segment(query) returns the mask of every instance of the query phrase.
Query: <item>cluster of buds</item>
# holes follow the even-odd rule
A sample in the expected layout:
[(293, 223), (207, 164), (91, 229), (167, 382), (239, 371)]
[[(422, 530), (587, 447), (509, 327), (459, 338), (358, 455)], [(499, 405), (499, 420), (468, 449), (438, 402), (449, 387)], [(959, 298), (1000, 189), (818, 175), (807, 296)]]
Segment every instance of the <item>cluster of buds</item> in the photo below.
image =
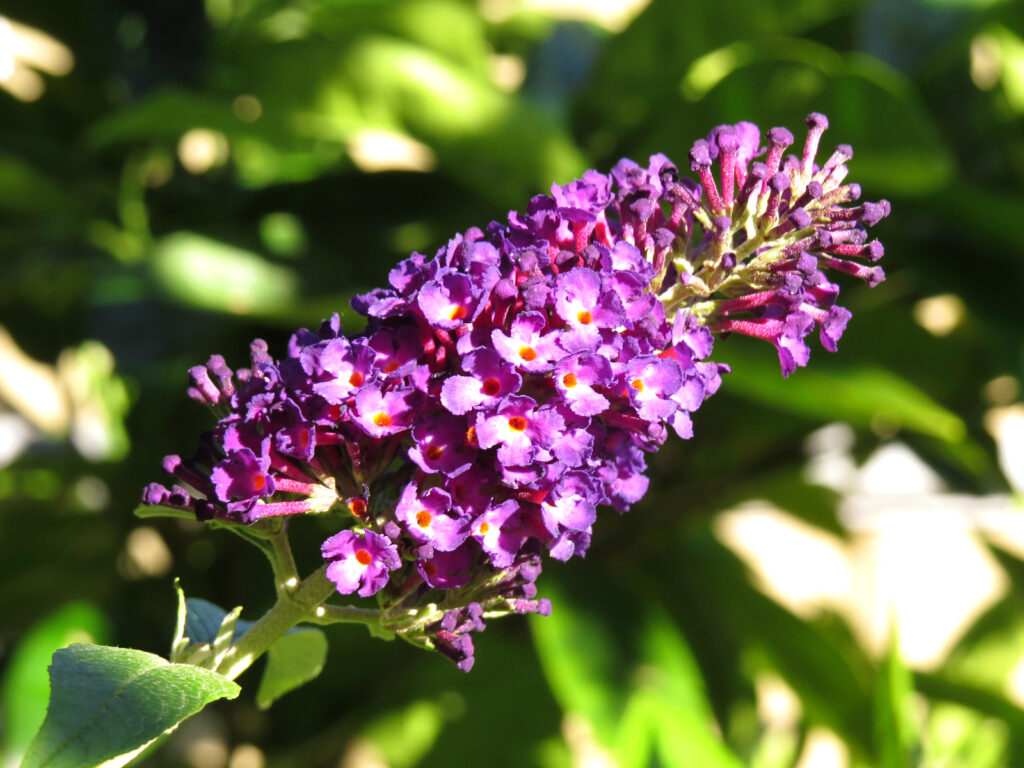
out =
[(437, 649), (468, 670), (473, 661), (472, 633), (483, 629), (483, 619), (510, 613), (548, 613), (550, 604), (535, 597), (542, 551), (561, 561), (585, 554), (600, 505), (624, 512), (647, 492), (645, 454), (656, 450), (671, 430), (684, 439), (692, 436), (691, 414), (719, 388), (726, 366), (709, 361), (715, 333), (735, 332), (768, 340), (777, 347), (784, 375), (807, 362), (806, 336), (817, 324), (823, 345), (832, 351), (849, 318), (823, 268), (849, 273), (875, 284), (882, 271), (850, 260), (881, 257), (878, 241), (866, 244), (865, 228), (889, 212), (887, 202), (849, 207), (861, 191), (843, 183), (850, 148), (841, 146), (820, 168), (813, 163), (826, 118), (812, 114), (802, 157), (782, 157), (793, 138), (785, 129), (771, 129), (765, 149), (754, 125), (721, 126), (692, 147), (691, 164), (701, 183), (683, 178), (664, 155), (653, 155), (647, 168), (622, 159), (607, 176), (595, 171), (531, 200), (525, 212), (455, 236), (431, 258), (415, 253), (390, 272), (389, 287), (357, 297), (352, 306), (369, 320), (363, 333), (346, 336), (336, 315), (316, 330), (294, 333), (284, 356), (274, 360), (261, 340), (251, 346), (251, 367), (232, 372), (218, 355), (190, 371), (190, 396), (211, 407), (220, 418), (193, 458), (167, 457), (164, 469), (178, 481), (171, 489), (153, 483), (144, 494), (145, 503), (191, 510), (200, 518), (250, 525), (269, 517), (335, 513), (339, 529), (322, 546), (328, 577), (342, 594), (377, 595), (384, 627), (415, 643)]

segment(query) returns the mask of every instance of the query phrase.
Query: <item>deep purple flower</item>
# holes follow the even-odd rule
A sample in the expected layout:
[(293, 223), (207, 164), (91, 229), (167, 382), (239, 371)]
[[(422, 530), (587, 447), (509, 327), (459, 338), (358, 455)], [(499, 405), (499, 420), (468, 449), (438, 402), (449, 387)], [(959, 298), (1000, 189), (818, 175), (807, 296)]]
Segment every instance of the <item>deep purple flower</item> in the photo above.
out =
[(449, 552), (435, 550), (428, 558), (420, 558), (417, 562), (417, 569), (424, 580), (429, 586), (439, 589), (457, 589), (467, 584), (472, 576), (474, 553), (468, 543)]
[(269, 461), (257, 458), (249, 448), (241, 448), (230, 452), (226, 458), (219, 462), (212, 468), (211, 477), (218, 499), (223, 502), (264, 498), (273, 494), (275, 485), (273, 476), (268, 473)]
[(475, 460), (478, 453), (477, 446), (470, 444), (466, 438), (471, 424), (466, 418), (454, 416), (443, 412), (436, 415), (432, 414), (414, 427), (412, 433), (414, 444), (409, 451), (409, 457), (423, 472), (430, 473), (439, 472), (450, 477), (455, 477), (469, 469)]
[(325, 540), (321, 548), (322, 555), (328, 562), (326, 577), (335, 584), (340, 594), (350, 594), (357, 591), (360, 596), (367, 597), (380, 591), (389, 581), (389, 572), (398, 569), (401, 564), (396, 548), (388, 538), (372, 531), (359, 534), (351, 530), (345, 530)]

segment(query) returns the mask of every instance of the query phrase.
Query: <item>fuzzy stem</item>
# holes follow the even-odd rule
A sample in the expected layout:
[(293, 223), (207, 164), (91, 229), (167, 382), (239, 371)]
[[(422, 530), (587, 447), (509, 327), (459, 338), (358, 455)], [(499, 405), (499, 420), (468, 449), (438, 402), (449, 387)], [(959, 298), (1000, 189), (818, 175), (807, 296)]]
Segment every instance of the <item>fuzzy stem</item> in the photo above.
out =
[(230, 649), (216, 669), (218, 673), (231, 680), (235, 679), (241, 674), (277, 640), (298, 623), (313, 620), (318, 606), (336, 591), (335, 585), (326, 578), (324, 565), (301, 582), (290, 595), (280, 595), (275, 605), (254, 624)]

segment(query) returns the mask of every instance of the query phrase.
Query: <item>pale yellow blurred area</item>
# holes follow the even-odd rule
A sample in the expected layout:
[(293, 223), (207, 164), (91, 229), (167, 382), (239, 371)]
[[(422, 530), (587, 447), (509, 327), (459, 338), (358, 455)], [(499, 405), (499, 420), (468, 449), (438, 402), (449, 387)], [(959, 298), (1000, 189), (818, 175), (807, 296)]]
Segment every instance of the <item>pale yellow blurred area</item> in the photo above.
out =
[(651, 0), (480, 0), (479, 6), (482, 16), (492, 22), (499, 22), (507, 20), (519, 12), (538, 13), (557, 19), (569, 21), (585, 21), (598, 25), (611, 32), (620, 32), (649, 4)]
[(49, 439), (68, 439), (79, 453), (88, 460), (99, 461), (125, 456), (128, 448), (128, 439), (123, 424), (123, 415), (127, 411), (129, 398), (125, 383), (116, 375), (113, 354), (98, 341), (87, 341), (76, 347), (63, 350), (53, 366), (40, 362), (25, 353), (6, 329), (0, 326), (0, 468), (11, 463), (33, 442)]
[[(865, 648), (879, 659), (887, 651), (891, 637), (897, 637), (902, 658), (911, 669), (924, 672), (937, 670), (970, 626), (1009, 591), (1009, 577), (985, 545), (988, 540), (1017, 555), (1024, 554), (1024, 505), (1011, 493), (976, 496), (951, 492), (937, 473), (909, 447), (895, 440), (882, 444), (859, 466), (851, 454), (855, 435), (850, 427), (835, 423), (809, 437), (807, 479), (840, 493), (839, 517), (846, 535), (840, 536), (804, 522), (787, 511), (762, 501), (751, 501), (719, 515), (714, 533), (746, 562), (761, 590), (805, 620), (828, 610), (842, 615)], [(1024, 405), (1018, 403), (990, 409), (986, 425), (997, 445), (1001, 468), (1014, 491), (1024, 490)], [(799, 701), (781, 679), (770, 675), (756, 685), (761, 722), (783, 731), (800, 717)], [(802, 768), (840, 768), (849, 765), (849, 755), (836, 735), (823, 731), (805, 745), (799, 764)], [(1024, 707), (1024, 649), (1020, 647), (1020, 660), (1004, 681), (1005, 694)]]
[(40, 73), (57, 77), (68, 75), (74, 65), (74, 56), (67, 46), (42, 31), (0, 16), (0, 87), (22, 102), (30, 102), (39, 99), (45, 91), (45, 81)]

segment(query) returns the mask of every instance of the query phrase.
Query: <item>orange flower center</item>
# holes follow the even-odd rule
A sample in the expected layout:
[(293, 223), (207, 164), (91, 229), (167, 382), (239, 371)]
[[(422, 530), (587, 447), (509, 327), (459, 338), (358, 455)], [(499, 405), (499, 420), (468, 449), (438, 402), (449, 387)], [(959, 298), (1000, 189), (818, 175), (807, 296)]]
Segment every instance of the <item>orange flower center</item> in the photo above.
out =
[(522, 432), (527, 428), (527, 421), (524, 417), (518, 416), (513, 416), (508, 421), (509, 428), (515, 431)]
[(582, 324), (587, 325), (591, 323), (593, 319), (592, 315), (589, 311), (583, 310), (578, 313), (577, 318), (578, 322)]
[(347, 502), (347, 505), (352, 514), (357, 517), (361, 517), (365, 514), (367, 507), (366, 501), (361, 498), (356, 497), (351, 499)]
[(398, 361), (391, 361), (383, 369), (385, 373), (392, 373), (400, 367)]
[(644, 384), (641, 378), (636, 378), (631, 382), (631, 386), (639, 392), (642, 392), (644, 389)]
[(359, 564), (363, 566), (368, 566), (372, 561), (372, 557), (368, 551), (364, 549), (360, 549), (355, 552), (354, 557)]
[(253, 476), (252, 483), (253, 487), (257, 492), (262, 491), (266, 484), (267, 477), (262, 473), (258, 473)]
[(474, 446), (479, 446), (476, 434), (475, 426), (470, 426), (467, 430), (465, 438), (467, 445)]
[(425, 454), (428, 459), (432, 461), (436, 461), (440, 459), (444, 452), (443, 447), (436, 445), (431, 445), (426, 450)]
[(373, 416), (372, 422), (379, 427), (388, 427), (392, 425), (392, 420), (388, 414), (384, 412), (379, 412)]
[(416, 523), (422, 528), (428, 528), (432, 520), (431, 514), (426, 510), (420, 510), (415, 517)]
[(528, 362), (532, 361), (536, 359), (537, 355), (536, 351), (531, 347), (527, 346), (522, 346), (519, 350), (519, 355), (523, 360)]
[(500, 382), (496, 378), (492, 377), (485, 380), (482, 385), (482, 390), (483, 394), (492, 397), (498, 394), (501, 390)]
[(489, 531), (490, 527), (488, 523), (485, 521), (479, 525), (479, 531), (481, 535), (485, 535)]
[(452, 308), (450, 315), (450, 320), (459, 320), (467, 316), (467, 310), (462, 305), (457, 305)]
[(358, 371), (353, 371), (349, 379), (350, 386), (357, 387), (361, 386), (364, 380), (364, 377), (362, 373)]
[(577, 386), (578, 380), (572, 372), (568, 372), (563, 376), (562, 381), (565, 387), (570, 388)]

